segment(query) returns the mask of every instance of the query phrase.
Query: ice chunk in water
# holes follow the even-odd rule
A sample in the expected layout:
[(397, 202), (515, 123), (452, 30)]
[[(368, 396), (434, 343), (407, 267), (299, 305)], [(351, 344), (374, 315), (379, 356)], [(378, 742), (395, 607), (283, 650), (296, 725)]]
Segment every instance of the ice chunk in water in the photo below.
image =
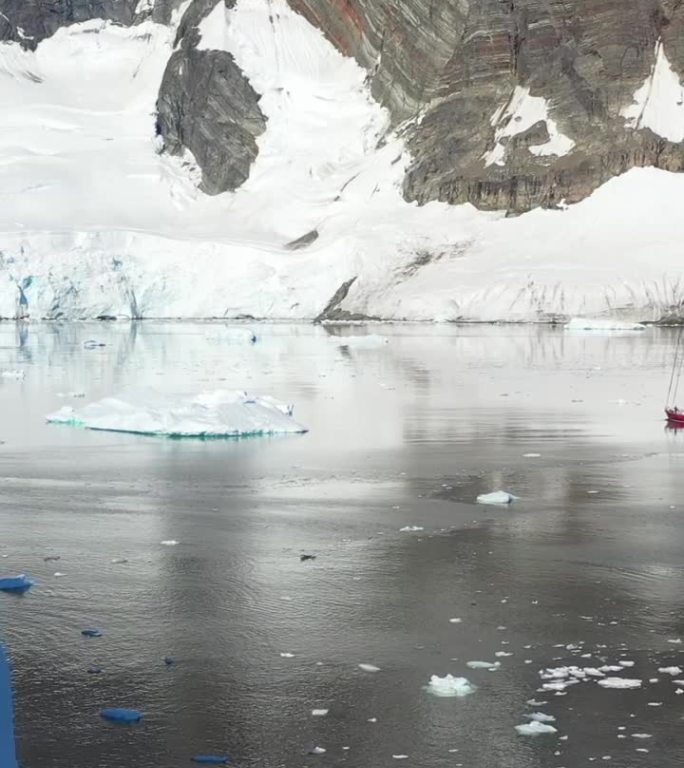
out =
[(472, 661), (470, 661), (465, 665), (472, 669), (485, 669), (492, 670), (500, 668), (501, 664), (500, 662), (473, 661)]
[(316, 709), (312, 710), (312, 716), (317, 717), (323, 717), (327, 715), (329, 711), (328, 709)]
[(664, 674), (668, 674), (674, 676), (682, 674), (683, 670), (677, 666), (673, 666), (669, 667), (658, 668), (658, 672)]
[(440, 697), (463, 697), (473, 693), (476, 689), (466, 678), (460, 677), (456, 677), (449, 674), (442, 678), (436, 675), (432, 676), (427, 687), (428, 692)]
[(358, 665), (360, 669), (366, 672), (372, 673), (379, 672), (380, 668), (376, 666), (369, 664), (363, 663)]
[(419, 532), (424, 530), (424, 528), (419, 526), (407, 526), (400, 529), (400, 532)]
[(533, 721), (532, 722), (515, 726), (517, 733), (521, 735), (529, 735), (534, 736), (544, 734), (556, 733), (557, 729), (554, 727), (545, 723)]
[(501, 505), (506, 505), (510, 504), (519, 498), (505, 491), (497, 491), (491, 493), (479, 495), (476, 500), (478, 504)]
[(642, 684), (642, 680), (638, 679), (633, 679), (613, 677), (608, 677), (603, 679), (598, 680), (598, 685), (599, 685), (605, 688), (622, 689), (628, 689), (639, 688)]
[(530, 713), (531, 714), (526, 715), (527, 718), (534, 722), (544, 723), (545, 722), (555, 722), (556, 718), (553, 716), (540, 712)]
[(167, 396), (151, 390), (127, 390), (121, 396), (105, 398), (77, 410), (69, 405), (46, 417), (48, 422), (78, 426), (90, 429), (159, 436), (213, 438), (256, 436), (307, 432), (292, 417), (292, 407), (268, 397), (252, 396), (243, 391), (218, 390), (193, 396)]

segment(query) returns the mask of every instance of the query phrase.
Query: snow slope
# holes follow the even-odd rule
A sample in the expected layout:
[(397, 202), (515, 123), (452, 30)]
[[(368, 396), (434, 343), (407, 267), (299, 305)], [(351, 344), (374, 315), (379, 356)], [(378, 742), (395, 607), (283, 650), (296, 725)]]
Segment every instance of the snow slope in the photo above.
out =
[[(611, 181), (587, 200), (564, 211), (534, 211), (516, 219), (433, 203), (422, 207), (404, 202), (400, 189), (409, 158), (399, 137), (388, 133), (388, 116), (367, 93), (364, 71), (336, 51), (317, 30), (289, 9), (285, 0), (240, 0), (230, 12), (221, 4), (202, 24), (202, 47), (229, 50), (261, 95), (268, 126), (249, 180), (239, 191), (209, 198), (197, 190), (193, 158), (160, 156), (154, 136), (154, 111), (159, 84), (173, 44), (174, 29), (148, 22), (128, 29), (97, 21), (65, 27), (30, 53), (13, 44), (0, 44), (0, 316), (15, 316), (21, 286), (33, 317), (229, 317), (312, 318), (319, 314), (342, 283), (357, 277), (341, 307), (352, 312), (397, 319), (534, 321), (559, 316), (618, 316), (626, 320), (656, 320), (684, 300), (680, 279), (679, 226), (684, 207), (684, 178), (651, 169), (637, 169)], [(286, 244), (316, 229), (320, 237), (303, 251), (288, 251)], [(569, 151), (554, 135), (552, 151)]]

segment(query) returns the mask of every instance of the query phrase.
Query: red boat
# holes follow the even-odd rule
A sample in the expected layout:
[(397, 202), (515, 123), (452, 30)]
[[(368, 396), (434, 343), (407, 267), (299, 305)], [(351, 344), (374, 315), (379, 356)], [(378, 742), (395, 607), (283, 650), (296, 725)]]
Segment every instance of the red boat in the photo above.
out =
[(673, 426), (684, 427), (684, 411), (679, 410), (676, 406), (671, 408), (666, 408), (665, 410), (667, 418), (668, 423)]

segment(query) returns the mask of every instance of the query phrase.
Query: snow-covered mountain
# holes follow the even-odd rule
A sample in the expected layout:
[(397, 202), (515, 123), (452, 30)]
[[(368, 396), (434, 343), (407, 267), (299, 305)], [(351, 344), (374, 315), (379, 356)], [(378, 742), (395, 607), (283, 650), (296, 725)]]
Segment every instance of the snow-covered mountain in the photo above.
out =
[[(644, 11), (642, 25), (621, 21), (604, 40), (611, 2), (595, 20), (565, 18), (577, 3), (517, 2), (501, 22), (500, 3), (355, 0), (70, 0), (0, 0), (0, 141), (0, 317), (14, 317), (24, 296), (31, 318), (152, 317), (385, 318), (419, 320), (545, 320), (573, 315), (611, 314), (633, 320), (659, 320), (684, 314), (679, 224), (684, 210), (684, 175), (679, 175), (684, 123), (676, 41), (677, 8), (667, 17)], [(655, 3), (631, 0), (620, 5), (625, 19)]]

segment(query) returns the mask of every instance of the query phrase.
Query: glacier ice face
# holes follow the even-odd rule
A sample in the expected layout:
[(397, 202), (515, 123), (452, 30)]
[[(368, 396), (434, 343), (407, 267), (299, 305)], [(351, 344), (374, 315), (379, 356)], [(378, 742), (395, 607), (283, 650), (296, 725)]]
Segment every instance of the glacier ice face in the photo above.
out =
[(307, 430), (293, 419), (292, 408), (269, 397), (256, 397), (240, 391), (218, 390), (193, 396), (175, 397), (160, 394), (152, 390), (130, 390), (117, 397), (109, 397), (77, 409), (67, 406), (46, 417), (49, 423), (79, 426), (87, 429), (173, 437), (217, 438), (259, 436), (293, 433), (303, 433)]

